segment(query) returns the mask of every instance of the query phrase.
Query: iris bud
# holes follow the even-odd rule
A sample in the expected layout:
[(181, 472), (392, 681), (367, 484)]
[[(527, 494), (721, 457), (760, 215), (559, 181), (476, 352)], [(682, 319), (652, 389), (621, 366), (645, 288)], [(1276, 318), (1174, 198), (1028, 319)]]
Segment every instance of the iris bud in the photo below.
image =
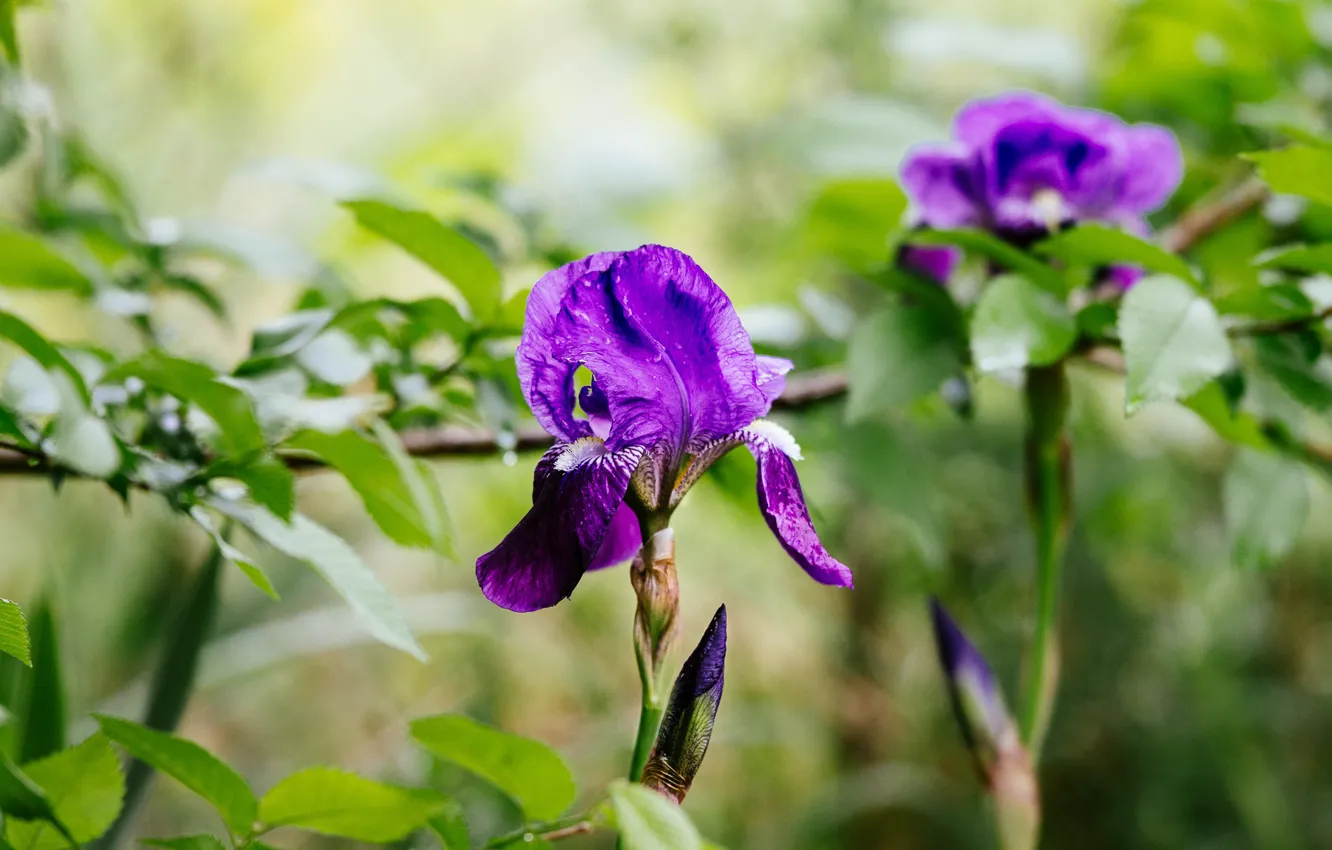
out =
[(655, 678), (678, 630), (676, 619), (679, 605), (679, 588), (675, 562), (675, 544), (673, 530), (668, 527), (658, 531), (648, 539), (634, 560), (631, 569), (631, 579), (638, 601), (635, 622), (635, 638), (640, 664), (646, 663), (648, 672)]

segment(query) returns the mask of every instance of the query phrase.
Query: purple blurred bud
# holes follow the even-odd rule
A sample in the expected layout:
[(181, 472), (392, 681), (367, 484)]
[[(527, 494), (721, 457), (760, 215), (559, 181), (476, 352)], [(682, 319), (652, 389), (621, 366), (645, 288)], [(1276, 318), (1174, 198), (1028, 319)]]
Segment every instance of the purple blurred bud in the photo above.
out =
[(1005, 739), (1015, 735), (1014, 726), (988, 663), (955, 623), (937, 600), (931, 598), (931, 612), (936, 642), (941, 665), (945, 674), (951, 703), (963, 735), (976, 760), (978, 769), (987, 784), (993, 776), (999, 750)]
[(680, 802), (684, 799), (705, 756), (723, 692), (726, 645), (726, 610), (724, 604), (717, 611), (698, 645), (683, 666), (675, 683), (643, 775), (643, 784)]
[(926, 246), (904, 245), (899, 253), (898, 260), (901, 267), (924, 276), (941, 284), (946, 284), (962, 257), (962, 253), (959, 249), (948, 246)]

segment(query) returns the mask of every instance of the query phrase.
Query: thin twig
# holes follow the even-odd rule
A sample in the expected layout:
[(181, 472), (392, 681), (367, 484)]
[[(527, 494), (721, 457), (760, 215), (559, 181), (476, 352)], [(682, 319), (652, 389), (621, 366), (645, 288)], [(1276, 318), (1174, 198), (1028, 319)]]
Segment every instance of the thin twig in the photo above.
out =
[(1299, 317), (1285, 320), (1236, 326), (1229, 329), (1228, 334), (1233, 337), (1246, 337), (1271, 335), (1299, 330), (1332, 318), (1332, 306), (1309, 316)]
[(1267, 186), (1255, 176), (1251, 176), (1225, 192), (1214, 200), (1206, 200), (1190, 208), (1175, 222), (1161, 233), (1161, 246), (1174, 254), (1186, 252), (1206, 236), (1239, 217), (1262, 202), (1270, 194)]

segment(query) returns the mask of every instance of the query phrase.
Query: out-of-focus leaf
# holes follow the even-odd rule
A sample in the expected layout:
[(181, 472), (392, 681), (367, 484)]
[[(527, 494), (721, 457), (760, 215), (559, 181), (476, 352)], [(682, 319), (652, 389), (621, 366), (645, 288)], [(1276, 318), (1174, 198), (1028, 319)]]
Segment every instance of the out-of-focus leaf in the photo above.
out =
[[(0, 107), (0, 167), (8, 164), (23, 151), (27, 144), (29, 136), (27, 125), (19, 112), (6, 107)], [(0, 27), (0, 38), (3, 38), (3, 10), (13, 0), (0, 0)]]
[(499, 730), (458, 714), (445, 714), (414, 720), (411, 725), (411, 734), (415, 741), (438, 758), (454, 763), (488, 781), (512, 798), (531, 820), (551, 820), (560, 816), (575, 801), (576, 789), (572, 775), (558, 754), (543, 743)]
[(1076, 322), (1060, 299), (1020, 275), (1004, 275), (991, 281), (983, 291), (972, 318), (970, 332), (973, 361), (981, 372), (997, 372), (1053, 363), (1065, 354), (1076, 339)]
[(69, 290), (81, 295), (92, 295), (93, 283), (74, 265), (38, 236), (18, 230), (0, 229), (0, 286), (19, 287), (49, 290)]
[(122, 460), (120, 446), (107, 423), (87, 409), (74, 383), (65, 373), (52, 371), (50, 376), (60, 399), (60, 411), (51, 430), (49, 452), (60, 463), (82, 474), (97, 478), (109, 478), (119, 470)]
[(1223, 495), (1233, 559), (1239, 567), (1256, 568), (1269, 566), (1289, 552), (1303, 528), (1308, 515), (1309, 499), (1303, 468), (1298, 462), (1272, 454), (1241, 450), (1226, 476)]
[(1249, 412), (1236, 409), (1227, 401), (1225, 392), (1218, 382), (1211, 381), (1181, 403), (1193, 411), (1220, 436), (1230, 442), (1258, 449), (1270, 449), (1270, 443), (1264, 435), (1261, 422)]
[(61, 750), (65, 745), (66, 705), (56, 624), (50, 599), (42, 598), (34, 609), (30, 620), (31, 660), (16, 713), (18, 724), (14, 753), (20, 763), (42, 758)]
[(429, 826), (440, 840), (443, 850), (470, 850), (471, 844), (463, 809), (456, 801), (449, 799), (441, 811), (429, 819)]
[(87, 387), (80, 372), (62, 353), (43, 336), (20, 318), (0, 309), (0, 338), (5, 338), (19, 347), (40, 364), (49, 370), (59, 369), (69, 376), (80, 396), (86, 403), (89, 398)]
[(18, 0), (0, 0), (0, 44), (3, 48), (10, 64), (16, 67), (20, 65), (21, 57), (16, 24), (16, 9)]
[(1150, 271), (1173, 275), (1187, 281), (1197, 283), (1195, 276), (1187, 263), (1178, 256), (1127, 232), (1095, 224), (1083, 224), (1058, 234), (1035, 245), (1036, 252), (1071, 263), (1096, 267), (1117, 264), (1124, 264), (1140, 266)]
[(887, 307), (856, 326), (848, 343), (847, 364), (850, 383), (846, 414), (849, 421), (857, 421), (874, 412), (899, 408), (938, 390), (945, 380), (958, 374), (962, 369), (957, 311), (937, 308), (932, 304), (893, 298)]
[(374, 362), (368, 352), (349, 334), (333, 327), (320, 333), (296, 354), (296, 361), (311, 374), (320, 380), (338, 386), (349, 386), (363, 379), (373, 368)]
[(218, 427), (223, 448), (228, 454), (241, 456), (261, 450), (264, 445), (264, 439), (249, 398), (242, 390), (219, 380), (219, 375), (203, 364), (154, 352), (114, 368), (105, 376), (104, 381), (119, 381), (132, 376), (196, 406), (211, 418)]
[(227, 315), (226, 305), (215, 291), (210, 287), (191, 275), (169, 274), (162, 277), (162, 284), (168, 289), (183, 293), (191, 297), (202, 305), (214, 316), (220, 319), (226, 319)]
[(834, 181), (824, 186), (811, 204), (806, 225), (810, 246), (814, 251), (835, 257), (854, 269), (861, 270), (885, 264), (890, 258), (890, 238), (900, 227), (907, 204), (906, 196), (893, 180), (860, 178)]
[[(41, 787), (52, 804), (59, 819), (78, 843), (86, 843), (103, 834), (114, 821), (121, 808), (125, 784), (119, 762), (105, 735), (96, 734), (76, 746), (23, 766), (23, 770), (32, 781)], [(25, 850), (65, 850), (69, 844), (50, 823), (9, 820), (6, 824), (6, 836), (11, 844)]]
[(26, 619), (19, 604), (0, 597), (0, 650), (16, 658), (28, 667), (32, 667), (31, 644)]
[(477, 321), (490, 321), (499, 306), (501, 280), (499, 270), (484, 251), (474, 242), (427, 212), (399, 208), (383, 201), (357, 200), (342, 203), (363, 227), (393, 242), (449, 280), (462, 294)]
[(1332, 382), (1319, 369), (1321, 348), (1317, 334), (1307, 330), (1301, 333), (1291, 333), (1264, 335), (1255, 340), (1259, 364), (1269, 374), (1295, 399), (1304, 405), (1319, 412), (1325, 412), (1332, 408)]
[(149, 846), (167, 848), (167, 850), (225, 850), (225, 846), (218, 837), (208, 834), (195, 834), (163, 838), (156, 838), (142, 839), (142, 843)]
[(262, 357), (277, 358), (293, 355), (316, 337), (334, 317), (334, 311), (327, 309), (312, 309), (292, 313), (255, 329), (252, 335), (250, 358)]
[(207, 479), (232, 478), (240, 481), (246, 485), (251, 499), (285, 520), (289, 518), (295, 507), (295, 476), (289, 467), (278, 458), (270, 454), (264, 454), (241, 462), (225, 459), (212, 463), (200, 471), (200, 476)]
[(1154, 275), (1141, 280), (1126, 294), (1120, 312), (1119, 329), (1126, 357), (1126, 411), (1132, 413), (1143, 404), (1154, 400), (1183, 398), (1193, 394), (1231, 366), (1233, 356), (1215, 308), (1186, 283), (1170, 276)]
[(56, 385), (46, 368), (29, 356), (18, 356), (10, 363), (0, 390), (0, 397), (18, 413), (28, 416), (48, 416), (57, 413), (60, 408), (60, 398)]
[(431, 790), (405, 788), (379, 783), (334, 768), (316, 767), (300, 771), (282, 780), (266, 794), (260, 802), (259, 817), (267, 827), (294, 826), (330, 835), (368, 842), (383, 843), (395, 841), (424, 826), (447, 805), (447, 798)]
[(376, 419), (372, 425), (372, 431), (392, 462), (420, 520), (420, 528), (425, 532), (430, 548), (447, 556), (453, 556), (451, 530), (442, 494), (435, 475), (428, 465), (411, 457), (404, 446), (398, 434), (382, 419)]
[(1309, 245), (1296, 245), (1280, 248), (1261, 254), (1254, 260), (1254, 264), (1262, 268), (1273, 268), (1313, 274), (1332, 274), (1332, 242)]
[(1295, 145), (1283, 149), (1244, 154), (1244, 157), (1257, 165), (1261, 178), (1276, 192), (1307, 197), (1323, 204), (1332, 204), (1332, 149), (1303, 145)]
[(104, 734), (127, 750), (132, 756), (171, 776), (213, 805), (234, 833), (244, 834), (249, 831), (257, 814), (258, 802), (246, 781), (231, 767), (196, 743), (122, 719), (103, 715), (94, 715)]
[(206, 510), (200, 506), (196, 505), (190, 509), (190, 515), (203, 530), (208, 533), (224, 558), (237, 566), (259, 590), (275, 600), (279, 599), (278, 594), (267, 575), (254, 561), (227, 541)]
[(421, 479), (419, 469), (406, 458), (395, 435), (384, 427), (375, 428), (381, 443), (353, 431), (331, 434), (315, 431), (300, 432), (286, 443), (291, 448), (314, 453), (338, 470), (361, 497), (370, 515), (389, 538), (404, 545), (426, 548), (447, 548), (446, 520), (438, 513), (436, 502)]
[(607, 790), (623, 850), (701, 850), (702, 840), (689, 818), (678, 805), (646, 787), (617, 779)]
[(308, 564), (324, 577), (348, 603), (370, 632), (379, 640), (424, 661), (425, 653), (412, 636), (398, 602), (380, 582), (351, 547), (331, 532), (298, 513), (293, 514), (289, 523), (284, 522), (267, 510), (257, 505), (215, 498), (208, 504), (246, 527), (257, 537), (281, 552)]
[(1228, 315), (1238, 315), (1262, 321), (1280, 321), (1310, 317), (1314, 312), (1313, 301), (1296, 285), (1289, 282), (1270, 285), (1244, 286), (1216, 299), (1215, 306), (1220, 313)]
[(66, 829), (59, 821), (52, 805), (44, 790), (11, 761), (8, 756), (0, 754), (0, 811), (7, 816), (28, 821), (42, 820), (51, 823), (61, 835), (69, 837)]
[(953, 245), (971, 253), (987, 257), (1010, 271), (1023, 275), (1042, 289), (1061, 297), (1067, 294), (1069, 285), (1062, 275), (1051, 267), (1019, 249), (984, 231), (978, 230), (928, 230), (910, 233), (903, 238), (911, 244), (938, 245)]

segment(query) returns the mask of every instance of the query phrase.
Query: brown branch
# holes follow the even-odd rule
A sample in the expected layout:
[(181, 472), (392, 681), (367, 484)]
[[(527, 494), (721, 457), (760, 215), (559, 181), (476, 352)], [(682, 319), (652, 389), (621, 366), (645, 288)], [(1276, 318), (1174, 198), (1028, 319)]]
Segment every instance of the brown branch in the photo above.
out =
[(1161, 246), (1174, 254), (1186, 252), (1206, 236), (1242, 215), (1265, 200), (1269, 193), (1267, 186), (1255, 176), (1251, 176), (1214, 199), (1206, 199), (1188, 210), (1175, 222), (1161, 233)]

